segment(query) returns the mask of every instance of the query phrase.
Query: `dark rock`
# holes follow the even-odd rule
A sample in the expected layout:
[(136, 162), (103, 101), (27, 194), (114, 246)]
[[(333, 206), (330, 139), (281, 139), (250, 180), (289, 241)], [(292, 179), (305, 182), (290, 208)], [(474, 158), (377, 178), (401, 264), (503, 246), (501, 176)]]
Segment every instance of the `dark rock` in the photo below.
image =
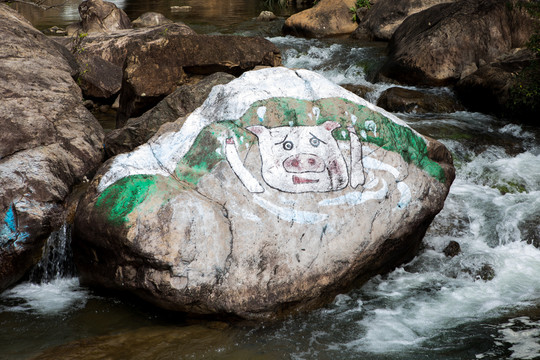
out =
[(80, 89), (72, 78), (72, 67), (66, 53), (59, 51), (58, 46), (6, 5), (0, 4), (0, 91), (1, 102), (0, 111), (0, 212), (0, 291), (18, 281), (40, 258), (44, 242), (52, 231), (57, 230), (63, 221), (64, 209), (63, 203), (73, 186), (95, 170), (102, 160), (103, 131), (96, 120), (83, 105)]
[[(413, 258), (432, 219), (442, 208), (454, 175), (450, 152), (440, 143), (417, 134), (401, 120), (311, 71), (277, 67), (248, 72), (224, 85), (215, 86), (205, 102), (189, 115), (181, 127), (176, 123), (165, 123), (153, 138), (133, 151), (113, 157), (98, 172), (76, 211), (73, 238), (74, 255), (82, 283), (127, 291), (165, 309), (202, 314), (228, 314), (253, 319), (270, 319), (318, 307), (376, 274), (385, 272)], [(433, 161), (432, 154), (451, 163)]]
[(450, 241), (449, 243), (443, 251), (446, 257), (454, 257), (458, 255), (461, 251), (460, 245), (458, 242), (454, 241)]
[(455, 98), (448, 94), (435, 94), (414, 90), (397, 87), (392, 87), (383, 92), (377, 102), (377, 105), (391, 112), (395, 112), (434, 113), (449, 113), (464, 110), (463, 106), (461, 106)]
[(526, 108), (521, 108), (513, 103), (511, 97), (511, 92), (514, 86), (517, 86), (517, 74), (534, 63), (535, 58), (530, 50), (522, 50), (515, 53), (504, 57), (493, 63), (482, 66), (476, 71), (470, 75), (460, 80), (455, 87), (456, 92), (464, 104), (471, 110), (505, 116), (520, 115), (524, 113), (531, 112), (531, 110)]
[(101, 0), (84, 0), (79, 6), (79, 13), (82, 20), (81, 23), (81, 29), (83, 33), (107, 32), (124, 29), (131, 29), (132, 27), (131, 22), (125, 12), (113, 3)]
[(390, 40), (394, 32), (403, 21), (410, 15), (417, 13), (437, 4), (452, 2), (452, 0), (378, 0), (361, 18), (358, 29), (353, 33), (353, 37), (358, 38), (366, 37), (370, 39), (387, 41)]
[(440, 4), (410, 16), (396, 30), (389, 44), (389, 57), (380, 72), (384, 76), (406, 84), (439, 85), (453, 84), (477, 70), (482, 63), (490, 63), (500, 56), (524, 45), (533, 33), (535, 21), (527, 11), (506, 1), (494, 0), (461, 0), (453, 3)]
[(138, 118), (133, 118), (129, 119), (124, 127), (109, 132), (106, 136), (104, 145), (107, 157), (111, 157), (134, 149), (138, 146), (148, 141), (164, 123), (174, 121), (181, 117), (185, 117), (202, 104), (214, 86), (220, 84), (224, 84), (234, 79), (234, 76), (224, 73), (215, 73), (194, 84), (190, 84), (182, 85), (151, 109)]
[(374, 90), (370, 87), (363, 85), (345, 84), (340, 86), (351, 92), (363, 98), (365, 98), (366, 94)]
[(148, 27), (164, 25), (173, 23), (173, 21), (165, 17), (163, 14), (155, 12), (146, 12), (140, 16), (132, 22), (133, 27), (137, 28), (144, 27)]
[(350, 9), (356, 6), (356, 0), (321, 0), (313, 7), (290, 16), (285, 22), (282, 30), (284, 34), (289, 34), (297, 36), (316, 37), (321, 37), (344, 34), (351, 34), (357, 27), (357, 23), (352, 20), (353, 16)]
[(157, 41), (133, 48), (126, 61), (123, 73), (123, 80), (117, 119), (117, 127), (122, 127), (128, 118), (139, 116), (155, 105), (167, 95), (171, 93), (180, 85), (187, 82), (190, 76), (207, 75), (220, 71), (229, 73), (237, 76), (260, 65), (273, 66), (281, 66), (281, 55), (277, 47), (266, 39), (255, 37), (188, 35), (187, 36), (167, 37), (161, 41)]
[(491, 265), (487, 264), (483, 264), (481, 268), (476, 272), (476, 274), (475, 278), (478, 280), (480, 279), (484, 281), (488, 281), (492, 280), (495, 276), (495, 271)]

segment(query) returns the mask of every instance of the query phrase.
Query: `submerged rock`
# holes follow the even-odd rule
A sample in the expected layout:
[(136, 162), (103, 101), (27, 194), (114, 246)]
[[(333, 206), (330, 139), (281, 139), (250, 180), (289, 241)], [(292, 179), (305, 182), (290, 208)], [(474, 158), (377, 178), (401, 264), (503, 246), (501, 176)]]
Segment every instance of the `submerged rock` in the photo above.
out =
[(258, 21), (272, 21), (277, 19), (277, 17), (273, 12), (269, 11), (262, 11), (256, 19)]
[(83, 284), (127, 290), (163, 308), (201, 314), (228, 314), (255, 319), (275, 318), (298, 310), (312, 309), (332, 300), (338, 294), (378, 273), (385, 272), (413, 257), (430, 222), (441, 209), (454, 177), (454, 170), (449, 152), (437, 141), (423, 137), (394, 116), (310, 71), (267, 68), (249, 72), (225, 85), (215, 86), (205, 102), (189, 116), (179, 130), (164, 131), (134, 151), (111, 159), (97, 174), (77, 210), (73, 243), (76, 261)]
[(454, 257), (460, 254), (461, 252), (461, 248), (459, 243), (455, 241), (450, 241), (443, 251), (446, 257)]
[(291, 16), (285, 21), (283, 28), (284, 33), (298, 36), (317, 37), (321, 37), (344, 34), (350, 34), (356, 29), (358, 25), (353, 19), (353, 14), (350, 9), (355, 7), (356, 0), (320, 0), (316, 5), (309, 9), (302, 11)]
[(142, 27), (148, 27), (164, 25), (173, 23), (173, 21), (165, 17), (163, 14), (155, 12), (146, 12), (140, 16), (132, 22), (133, 27), (137, 28)]
[(6, 5), (0, 4), (0, 91), (0, 203), (0, 291), (16, 282), (39, 260), (44, 242), (51, 232), (61, 227), (64, 210), (63, 203), (73, 186), (95, 170), (102, 160), (103, 131), (98, 122), (83, 105), (80, 89), (72, 78), (72, 59), (67, 59), (68, 53), (59, 51), (59, 47)]
[(437, 5), (408, 17), (396, 30), (389, 45), (389, 58), (380, 71), (383, 76), (403, 83), (429, 85), (441, 85), (454, 84), (462, 78), (474, 72), (483, 63), (489, 63), (516, 48), (523, 47), (534, 31), (535, 21), (527, 11), (509, 2), (497, 0), (462, 0), (457, 2)]

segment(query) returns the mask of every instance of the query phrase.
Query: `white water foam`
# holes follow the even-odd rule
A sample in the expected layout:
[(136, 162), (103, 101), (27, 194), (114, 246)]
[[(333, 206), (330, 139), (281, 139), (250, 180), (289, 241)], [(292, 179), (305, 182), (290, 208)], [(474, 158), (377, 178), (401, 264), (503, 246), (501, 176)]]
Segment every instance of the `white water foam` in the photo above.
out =
[(13, 305), (5, 305), (0, 307), (0, 312), (30, 312), (45, 315), (53, 315), (79, 309), (84, 308), (90, 295), (86, 289), (80, 287), (78, 278), (59, 278), (49, 282), (38, 284), (26, 282), (6, 291), (0, 295), (3, 303), (8, 302)]

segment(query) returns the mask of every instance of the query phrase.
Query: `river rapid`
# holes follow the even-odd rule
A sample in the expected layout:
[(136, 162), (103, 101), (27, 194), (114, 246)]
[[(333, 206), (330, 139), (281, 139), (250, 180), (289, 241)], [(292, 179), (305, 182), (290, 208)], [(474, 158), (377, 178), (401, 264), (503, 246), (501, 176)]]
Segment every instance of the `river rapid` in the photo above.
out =
[[(444, 143), (453, 154), (457, 175), (442, 212), (435, 218), (423, 242), (423, 249), (413, 261), (383, 276), (377, 276), (360, 288), (338, 296), (327, 307), (270, 324), (250, 324), (204, 319), (189, 319), (152, 308), (143, 303), (114, 294), (106, 294), (80, 286), (69, 264), (69, 246), (69, 226), (51, 236), (49, 260), (35, 270), (33, 279), (0, 294), (0, 359), (26, 359), (42, 354), (43, 358), (99, 359), (435, 359), (540, 359), (540, 129), (482, 114), (462, 111), (448, 114), (395, 114), (415, 129)], [(361, 43), (344, 38), (318, 40), (280, 36), (282, 21), (261, 24), (251, 19), (272, 3), (277, 13), (283, 15), (299, 10), (280, 7), (272, 2), (240, 0), (216, 2), (229, 5), (211, 9), (197, 1), (154, 2), (115, 1), (133, 19), (145, 11), (158, 10), (175, 20), (184, 21), (200, 33), (220, 33), (265, 36), (282, 50), (284, 67), (312, 69), (339, 84), (353, 84), (370, 87), (365, 97), (373, 103), (390, 84), (368, 82), (371, 73), (385, 58), (385, 43)], [(33, 23), (39, 28), (76, 21), (76, 2), (68, 2), (56, 19)], [(452, 258), (444, 256), (443, 250), (450, 241), (458, 241), (463, 252)], [(192, 5), (193, 13), (171, 14), (168, 5)], [(427, 91), (451, 93), (450, 89), (428, 89)], [(217, 13), (222, 13), (218, 21), (213, 20)]]

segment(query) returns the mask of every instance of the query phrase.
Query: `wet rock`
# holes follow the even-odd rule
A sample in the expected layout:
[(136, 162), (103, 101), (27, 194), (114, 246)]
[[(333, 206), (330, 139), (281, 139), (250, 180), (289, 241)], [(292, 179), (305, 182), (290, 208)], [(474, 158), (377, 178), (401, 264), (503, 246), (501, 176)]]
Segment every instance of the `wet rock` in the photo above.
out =
[(144, 27), (148, 27), (164, 25), (173, 23), (173, 21), (165, 17), (163, 14), (155, 12), (146, 12), (140, 16), (132, 22), (132, 26), (136, 28)]
[(217, 72), (226, 72), (237, 76), (246, 71), (261, 65), (270, 66), (281, 66), (281, 54), (277, 47), (268, 40), (257, 37), (187, 35), (185, 36), (169, 37), (134, 48), (127, 57), (123, 72), (123, 80), (117, 119), (117, 127), (122, 127), (130, 117), (139, 116), (152, 107), (182, 84), (189, 82), (189, 78), (193, 76), (207, 75)]
[(0, 231), (0, 291), (18, 281), (39, 259), (43, 245), (50, 233), (60, 227), (64, 211), (63, 202), (73, 186), (96, 169), (102, 158), (103, 131), (96, 120), (83, 105), (81, 93), (72, 76), (71, 60), (66, 58), (69, 54), (58, 50), (58, 46), (31, 25), (13, 10), (0, 3), (0, 74), (0, 129)]
[(107, 134), (105, 140), (104, 145), (107, 157), (111, 157), (134, 149), (138, 146), (148, 141), (164, 123), (174, 121), (181, 117), (184, 118), (202, 104), (214, 86), (227, 83), (235, 77), (225, 73), (216, 73), (207, 77), (195, 84), (190, 84), (182, 85), (151, 109), (139, 117), (129, 119), (124, 127), (112, 131)]
[(495, 276), (495, 271), (491, 265), (487, 264), (483, 264), (479, 271), (477, 271), (476, 275), (476, 279), (478, 280), (480, 279), (484, 281), (491, 281)]
[(297, 36), (316, 37), (321, 37), (344, 34), (350, 34), (356, 29), (357, 24), (353, 19), (353, 15), (350, 9), (355, 6), (357, 0), (320, 0), (316, 5), (309, 9), (302, 11), (291, 16), (286, 20), (282, 30), (284, 34), (289, 34)]
[[(181, 127), (167, 122), (155, 137), (132, 152), (119, 155), (108, 161), (94, 178), (76, 213), (73, 240), (75, 258), (83, 284), (126, 290), (166, 309), (202, 314), (226, 314), (255, 319), (275, 318), (300, 310), (309, 310), (332, 301), (335, 296), (376, 274), (387, 271), (413, 257), (429, 224), (442, 207), (454, 175), (450, 154), (441, 143), (423, 137), (392, 115), (312, 72), (278, 67), (248, 72), (226, 84), (215, 86), (204, 103), (189, 115)], [(434, 162), (433, 157), (447, 160)]]
[(389, 44), (389, 57), (380, 72), (384, 76), (406, 84), (439, 85), (453, 84), (476, 70), (483, 63), (490, 63), (502, 55), (522, 46), (527, 42), (534, 30), (534, 19), (523, 9), (506, 2), (497, 0), (472, 0), (436, 5), (428, 9), (408, 17), (396, 30)]
[(448, 113), (465, 110), (454, 97), (449, 94), (439, 94), (427, 93), (420, 91), (396, 87), (392, 87), (383, 92), (377, 101), (377, 105), (389, 111), (394, 112), (434, 113)]
[(450, 241), (443, 251), (446, 257), (454, 257), (458, 255), (461, 251), (460, 245), (458, 242), (454, 241)]
[(262, 11), (256, 19), (258, 21), (272, 21), (277, 19), (277, 17), (273, 12), (269, 11)]
[(531, 109), (522, 105), (515, 105), (511, 98), (513, 86), (517, 86), (516, 75), (524, 69), (531, 66), (534, 62), (535, 58), (531, 51), (527, 49), (522, 49), (513, 54), (505, 56), (492, 63), (481, 66), (478, 70), (458, 81), (455, 87), (456, 92), (464, 104), (471, 110), (500, 115), (512, 116), (512, 114), (517, 115), (534, 116)]
[[(411, 15), (417, 13), (437, 4), (452, 2), (451, 0), (378, 0), (366, 13), (361, 19), (360, 24), (353, 37), (359, 38), (363, 35), (375, 40), (381, 40), (386, 41), (390, 40), (394, 32), (405, 19)], [(365, 34), (357, 34), (357, 32), (362, 32)]]
[(83, 33), (94, 33), (107, 32), (124, 29), (131, 29), (132, 27), (131, 22), (125, 12), (117, 7), (114, 3), (101, 0), (84, 0), (79, 6), (79, 13), (82, 20), (80, 25)]

